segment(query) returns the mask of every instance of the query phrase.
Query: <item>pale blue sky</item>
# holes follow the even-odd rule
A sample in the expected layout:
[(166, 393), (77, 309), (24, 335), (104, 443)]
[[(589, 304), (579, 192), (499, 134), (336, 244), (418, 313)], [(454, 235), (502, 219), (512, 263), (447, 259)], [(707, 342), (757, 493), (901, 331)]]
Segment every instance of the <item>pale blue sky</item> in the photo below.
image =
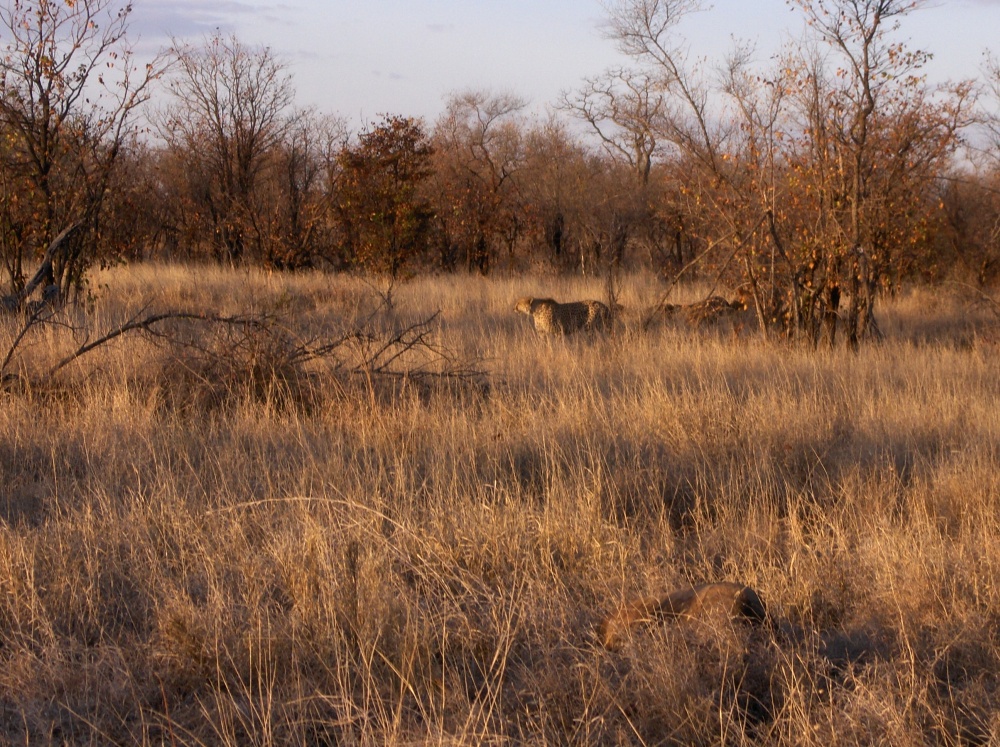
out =
[[(298, 103), (346, 117), (353, 124), (372, 121), (385, 113), (421, 116), (432, 122), (442, 110), (448, 93), (472, 88), (514, 92), (530, 100), (535, 111), (543, 111), (565, 90), (577, 87), (582, 78), (624, 61), (599, 31), (604, 12), (599, 0), (169, 0), (136, 0), (131, 29), (140, 35), (143, 52), (167, 44), (171, 35), (196, 42), (216, 28), (235, 33), (246, 42), (265, 44), (286, 60), (294, 77)], [(933, 79), (976, 77), (986, 47), (1000, 54), (1000, 0), (940, 0), (906, 18), (903, 33), (914, 45), (936, 55), (929, 72)], [(802, 13), (791, 10), (784, 0), (715, 0), (709, 9), (686, 19), (679, 30), (689, 41), (691, 56), (720, 62), (736, 36), (756, 42), (762, 61), (786, 39), (801, 36)]]

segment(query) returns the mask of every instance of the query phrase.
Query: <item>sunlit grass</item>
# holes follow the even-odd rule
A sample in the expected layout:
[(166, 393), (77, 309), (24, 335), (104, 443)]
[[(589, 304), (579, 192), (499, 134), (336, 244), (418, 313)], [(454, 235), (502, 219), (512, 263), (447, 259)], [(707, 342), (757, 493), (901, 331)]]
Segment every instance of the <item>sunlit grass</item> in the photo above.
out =
[[(267, 314), (295, 340), (312, 340), (365, 322), (389, 330), (432, 317), (435, 341), (484, 373), (473, 385), (352, 379), (324, 364), (283, 374), (308, 376), (311, 395), (302, 399), (191, 378), (183, 401), (163, 394), (181, 381), (171, 360), (182, 354), (157, 337), (134, 335), (111, 342), (63, 370), (47, 391), (5, 395), (0, 411), (3, 524), (0, 528), (0, 691), (4, 736), (12, 742), (275, 743), (907, 744), (987, 742), (997, 731), (1000, 498), (1000, 369), (988, 317), (944, 295), (919, 290), (887, 301), (878, 318), (886, 339), (857, 352), (816, 350), (726, 331), (697, 334), (665, 323), (640, 332), (640, 311), (658, 301), (659, 285), (649, 277), (623, 280), (623, 321), (610, 338), (545, 339), (511, 309), (516, 297), (603, 298), (600, 279), (423, 277), (393, 288), (393, 309), (381, 304), (386, 287), (353, 278), (151, 265), (111, 270), (94, 278), (92, 306), (75, 317), (95, 335), (147, 308)], [(645, 629), (615, 654), (594, 645), (595, 624), (626, 598), (719, 579), (745, 582), (759, 591), (777, 625), (760, 631), (671, 624)], [(21, 369), (36, 373), (78, 346), (84, 333), (50, 326), (35, 332), (18, 357)], [(198, 398), (198, 386), (234, 396)], [(685, 287), (677, 298), (694, 301), (702, 291)]]

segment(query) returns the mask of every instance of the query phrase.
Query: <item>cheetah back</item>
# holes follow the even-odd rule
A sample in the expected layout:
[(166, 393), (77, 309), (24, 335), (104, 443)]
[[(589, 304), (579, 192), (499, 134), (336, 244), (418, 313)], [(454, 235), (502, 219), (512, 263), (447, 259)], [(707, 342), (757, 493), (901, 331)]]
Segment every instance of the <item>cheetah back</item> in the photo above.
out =
[(609, 327), (611, 315), (607, 306), (598, 301), (586, 301), (559, 303), (550, 298), (540, 299), (525, 297), (515, 302), (515, 311), (532, 316), (535, 330), (541, 333), (558, 335), (569, 334), (581, 330), (596, 330), (603, 331)]

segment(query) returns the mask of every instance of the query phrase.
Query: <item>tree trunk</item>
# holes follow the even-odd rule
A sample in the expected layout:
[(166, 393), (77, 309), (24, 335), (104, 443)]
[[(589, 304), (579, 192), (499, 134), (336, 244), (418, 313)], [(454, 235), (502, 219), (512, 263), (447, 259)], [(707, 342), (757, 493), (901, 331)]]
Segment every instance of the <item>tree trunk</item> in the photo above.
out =
[(20, 292), (15, 292), (6, 296), (0, 297), (0, 311), (9, 313), (19, 311), (24, 307), (25, 303), (38, 287), (42, 286), (43, 302), (50, 303), (58, 298), (58, 290), (54, 293), (48, 289), (56, 287), (53, 268), (54, 261), (64, 244), (70, 237), (83, 224), (78, 221), (73, 223), (57, 235), (50, 244), (45, 253), (37, 271)]
[(825, 309), (823, 316), (823, 328), (822, 337), (823, 341), (828, 347), (833, 348), (835, 344), (837, 326), (841, 296), (839, 285), (833, 284), (827, 289)]

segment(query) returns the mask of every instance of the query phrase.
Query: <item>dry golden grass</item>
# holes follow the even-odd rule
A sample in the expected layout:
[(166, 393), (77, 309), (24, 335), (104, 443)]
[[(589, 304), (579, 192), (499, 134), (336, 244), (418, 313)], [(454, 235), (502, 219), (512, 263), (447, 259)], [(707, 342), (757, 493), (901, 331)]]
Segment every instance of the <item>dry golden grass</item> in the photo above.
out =
[[(0, 418), (0, 742), (41, 744), (846, 744), (986, 744), (1000, 735), (1000, 358), (988, 318), (948, 297), (920, 291), (887, 302), (879, 317), (887, 340), (858, 352), (811, 350), (724, 333), (696, 335), (669, 326), (638, 332), (635, 309), (658, 300), (652, 279), (627, 278), (620, 301), (634, 313), (609, 338), (546, 340), (510, 310), (514, 298), (535, 293), (565, 300), (602, 297), (599, 281), (424, 278), (395, 289), (395, 309), (380, 309), (377, 292), (357, 279), (153, 266), (112, 270), (96, 278), (94, 307), (73, 315), (94, 337), (146, 307), (272, 314), (275, 326), (252, 343), (178, 325), (169, 330), (201, 349), (136, 335), (116, 339), (62, 370), (45, 388), (1, 395)], [(348, 374), (329, 360), (289, 361), (287, 348), (364, 324), (377, 331), (403, 328), (436, 312), (434, 341), (485, 371), (484, 381), (381, 380)], [(774, 624), (758, 628), (677, 621), (641, 629), (615, 653), (596, 645), (596, 624), (628, 599), (712, 581), (745, 582), (760, 593)], [(44, 371), (83, 341), (63, 326), (33, 330), (11, 367), (29, 377)], [(3, 321), (0, 349), (7, 351), (16, 323)]]

